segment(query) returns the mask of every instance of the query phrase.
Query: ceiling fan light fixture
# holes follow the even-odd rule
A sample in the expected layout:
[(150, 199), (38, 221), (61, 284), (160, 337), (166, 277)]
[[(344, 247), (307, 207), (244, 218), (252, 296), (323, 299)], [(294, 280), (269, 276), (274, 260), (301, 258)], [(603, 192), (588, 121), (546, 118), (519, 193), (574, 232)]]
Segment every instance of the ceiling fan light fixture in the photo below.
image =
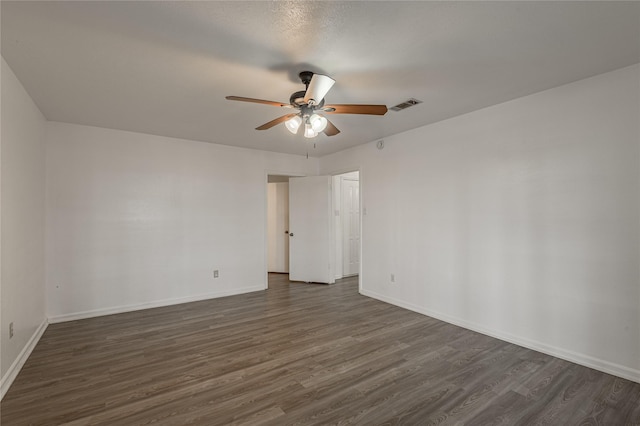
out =
[(309, 119), (309, 121), (313, 130), (317, 133), (324, 131), (327, 126), (327, 120), (326, 118), (322, 116), (317, 114), (313, 114)]
[(309, 138), (313, 138), (317, 136), (318, 134), (308, 122), (306, 123), (305, 124), (304, 137)]
[(386, 105), (344, 104), (334, 104), (325, 106), (325, 96), (336, 82), (330, 77), (314, 73), (310, 71), (302, 71), (299, 75), (302, 82), (307, 88), (303, 91), (297, 91), (290, 96), (289, 104), (261, 99), (233, 96), (225, 96), (229, 100), (256, 103), (296, 110), (297, 111), (283, 115), (257, 127), (256, 130), (265, 130), (270, 129), (279, 124), (284, 123), (287, 130), (296, 135), (300, 132), (300, 127), (304, 124), (303, 135), (307, 138), (314, 138), (321, 132), (328, 136), (337, 136), (340, 132), (332, 122), (322, 115), (327, 114), (353, 114), (384, 115), (387, 111)]
[(302, 122), (302, 121), (301, 117), (296, 115), (285, 122), (285, 126), (291, 133), (296, 134), (297, 134), (299, 128)]

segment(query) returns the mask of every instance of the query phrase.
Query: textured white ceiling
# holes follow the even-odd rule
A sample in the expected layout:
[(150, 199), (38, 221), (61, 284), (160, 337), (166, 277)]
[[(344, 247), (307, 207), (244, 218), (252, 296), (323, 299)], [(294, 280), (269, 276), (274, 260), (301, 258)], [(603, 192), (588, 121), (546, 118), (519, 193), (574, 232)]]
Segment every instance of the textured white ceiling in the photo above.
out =
[[(296, 154), (323, 155), (545, 89), (640, 62), (640, 2), (312, 2), (290, 1), (264, 2), (1, 2), (2, 54), (47, 119)], [(327, 96), (327, 103), (368, 103), (394, 105), (413, 96), (425, 102), (402, 112), (389, 112), (384, 116), (333, 115), (329, 117), (342, 132), (334, 137), (318, 136), (315, 150), (301, 135), (293, 136), (281, 125), (262, 132), (253, 128), (288, 112), (280, 108), (224, 100), (226, 94), (287, 102), (292, 92), (305, 89), (296, 76), (302, 69), (325, 73), (338, 81)]]

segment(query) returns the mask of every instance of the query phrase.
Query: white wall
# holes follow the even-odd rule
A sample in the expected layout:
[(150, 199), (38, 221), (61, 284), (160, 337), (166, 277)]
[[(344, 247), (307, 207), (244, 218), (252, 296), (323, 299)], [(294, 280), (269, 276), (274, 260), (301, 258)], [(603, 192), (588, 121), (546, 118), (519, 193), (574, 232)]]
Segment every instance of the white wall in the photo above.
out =
[[(266, 174), (317, 174), (318, 159), (294, 156), (106, 129), (50, 122), (47, 126), (47, 278), (48, 312), (51, 321), (55, 321), (257, 290), (266, 288)], [(213, 269), (220, 269), (220, 278), (213, 279)]]
[[(45, 196), (45, 154), (44, 139), (45, 119), (3, 58), (1, 72), (1, 179), (2, 212), (1, 217), (1, 277), (0, 368), (2, 379), (2, 396), (4, 394), (42, 332), (46, 326), (45, 305), (45, 262), (44, 258)], [(14, 337), (9, 339), (9, 322), (14, 322)]]
[[(378, 150), (373, 142), (320, 159), (320, 174), (327, 174), (350, 167), (360, 167), (363, 196), (363, 270), (362, 293), (473, 329), (625, 377), (640, 381), (640, 207), (639, 145), (640, 141), (640, 66), (635, 65), (386, 138), (386, 148)], [(395, 273), (396, 283), (390, 284), (390, 274)]]

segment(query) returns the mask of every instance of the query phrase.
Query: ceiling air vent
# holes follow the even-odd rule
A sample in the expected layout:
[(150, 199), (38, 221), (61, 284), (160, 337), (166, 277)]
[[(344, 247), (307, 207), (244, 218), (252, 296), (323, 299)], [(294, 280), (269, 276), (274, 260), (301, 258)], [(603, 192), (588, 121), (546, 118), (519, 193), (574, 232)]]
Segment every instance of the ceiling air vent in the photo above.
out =
[(400, 111), (418, 104), (423, 102), (414, 98), (411, 98), (411, 99), (396, 105), (390, 108), (389, 109), (393, 111)]

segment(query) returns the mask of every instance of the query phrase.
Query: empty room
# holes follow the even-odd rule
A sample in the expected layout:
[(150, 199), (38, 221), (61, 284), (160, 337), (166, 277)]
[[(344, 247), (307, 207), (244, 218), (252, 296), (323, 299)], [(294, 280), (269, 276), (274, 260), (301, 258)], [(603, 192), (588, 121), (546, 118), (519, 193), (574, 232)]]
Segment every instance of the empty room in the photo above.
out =
[(4, 425), (472, 425), (640, 425), (640, 2), (596, 1), (484, 2), (372, 1), (0, 1), (1, 70), (0, 138), (0, 423)]

